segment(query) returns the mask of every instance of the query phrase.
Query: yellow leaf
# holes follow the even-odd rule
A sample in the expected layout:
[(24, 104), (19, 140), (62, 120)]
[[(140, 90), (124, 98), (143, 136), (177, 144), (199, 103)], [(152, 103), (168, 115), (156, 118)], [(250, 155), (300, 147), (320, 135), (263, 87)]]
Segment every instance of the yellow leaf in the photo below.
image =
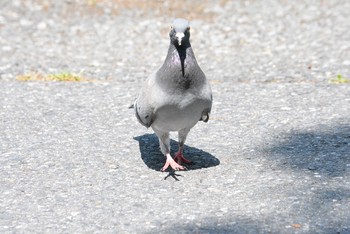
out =
[(301, 228), (301, 224), (299, 224), (295, 223), (291, 225), (292, 227), (297, 229)]

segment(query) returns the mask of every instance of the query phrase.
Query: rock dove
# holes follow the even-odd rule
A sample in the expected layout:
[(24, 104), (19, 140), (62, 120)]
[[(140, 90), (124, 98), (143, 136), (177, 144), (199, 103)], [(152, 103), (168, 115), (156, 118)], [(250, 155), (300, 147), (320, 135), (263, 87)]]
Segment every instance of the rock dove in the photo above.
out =
[[(166, 156), (166, 162), (160, 171), (165, 171), (169, 166), (175, 170), (182, 170), (186, 169), (181, 163), (187, 164), (192, 163), (183, 156), (184, 143), (191, 128), (199, 121), (208, 122), (212, 104), (212, 93), (210, 85), (205, 75), (197, 63), (190, 42), (190, 30), (189, 21), (179, 18), (174, 20), (169, 34), (170, 40), (170, 44), (166, 58), (163, 64), (158, 71), (149, 76), (142, 88), (139, 95), (134, 104), (135, 115), (140, 123), (148, 128), (150, 126), (158, 137), (161, 151)], [(173, 160), (170, 154), (170, 143), (169, 132), (177, 130), (179, 148)]]

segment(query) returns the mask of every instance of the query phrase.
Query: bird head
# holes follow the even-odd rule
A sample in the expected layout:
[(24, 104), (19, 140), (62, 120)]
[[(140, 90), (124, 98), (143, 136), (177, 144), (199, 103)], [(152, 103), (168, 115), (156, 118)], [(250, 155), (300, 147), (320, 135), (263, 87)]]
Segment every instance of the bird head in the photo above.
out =
[(187, 20), (180, 18), (178, 18), (173, 21), (173, 22), (170, 33), (169, 34), (171, 41), (171, 43), (175, 45), (177, 47), (185, 46), (189, 44), (190, 32), (190, 28), (189, 23)]

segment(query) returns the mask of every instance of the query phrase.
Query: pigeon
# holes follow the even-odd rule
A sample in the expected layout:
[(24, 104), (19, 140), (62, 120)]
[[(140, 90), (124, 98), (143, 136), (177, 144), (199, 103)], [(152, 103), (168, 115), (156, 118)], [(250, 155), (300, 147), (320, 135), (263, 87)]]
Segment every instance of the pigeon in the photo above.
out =
[[(163, 65), (155, 72), (149, 76), (140, 91), (139, 95), (133, 105), (136, 117), (139, 122), (147, 128), (151, 127), (159, 139), (160, 150), (166, 158), (166, 162), (160, 171), (165, 171), (169, 166), (174, 170), (187, 170), (183, 163), (189, 164), (193, 163), (183, 156), (184, 143), (191, 128), (195, 126), (198, 121), (208, 122), (210, 113), (212, 106), (212, 93), (210, 85), (204, 73), (199, 66), (195, 58), (190, 42), (190, 26), (188, 21), (181, 18), (176, 18), (173, 22), (169, 35), (170, 39), (170, 43), (167, 55)], [(178, 132), (178, 150), (173, 159), (170, 153), (170, 142), (169, 133), (174, 131)]]

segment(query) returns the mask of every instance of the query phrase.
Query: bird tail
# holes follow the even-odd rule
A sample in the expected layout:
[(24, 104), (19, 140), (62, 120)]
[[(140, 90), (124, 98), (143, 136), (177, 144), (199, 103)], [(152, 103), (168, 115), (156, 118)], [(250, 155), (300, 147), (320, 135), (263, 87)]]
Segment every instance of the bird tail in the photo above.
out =
[(134, 103), (129, 106), (128, 109), (133, 109), (135, 106), (136, 101), (135, 99)]

